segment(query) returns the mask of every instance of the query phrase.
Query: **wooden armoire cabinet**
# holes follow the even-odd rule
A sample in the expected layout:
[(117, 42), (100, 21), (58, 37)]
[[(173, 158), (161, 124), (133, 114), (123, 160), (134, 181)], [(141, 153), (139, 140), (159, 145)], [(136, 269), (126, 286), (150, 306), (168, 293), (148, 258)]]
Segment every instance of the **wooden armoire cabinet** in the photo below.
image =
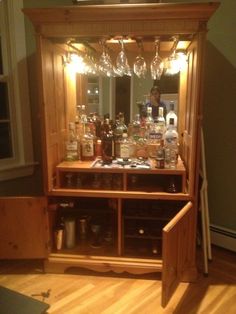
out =
[[(41, 198), (14, 198), (4, 198), (0, 199), (1, 225), (7, 220), (8, 226), (21, 220), (20, 235), (23, 227), (26, 236), (23, 240), (14, 230), (15, 238), (8, 232), (10, 240), (4, 245), (1, 240), (1, 258), (43, 258), (46, 272), (63, 272), (66, 268), (78, 266), (100, 271), (130, 272), (137, 274), (149, 272), (161, 272), (163, 285), (161, 305), (165, 306), (180, 281), (195, 281), (197, 273), (195, 259), (200, 134), (202, 115), (201, 104), (202, 100), (204, 61), (204, 51), (207, 29), (207, 21), (217, 8), (219, 3), (175, 4), (145, 4), (88, 5), (81, 5), (66, 7), (22, 9), (24, 13), (34, 25), (37, 45), (38, 67), (37, 79), (41, 106), (40, 123), (43, 148), (44, 194)], [(75, 120), (77, 98), (83, 85), (76, 86), (75, 77), (71, 77), (66, 69), (64, 60), (68, 52), (68, 42), (87, 44), (98, 48), (100, 40), (117, 37), (142, 38), (144, 45), (144, 50), (153, 43), (157, 36), (160, 40), (160, 55), (167, 56), (171, 51), (173, 36), (178, 36), (180, 45), (187, 53), (187, 67), (180, 73), (178, 98), (178, 131), (180, 135), (180, 156), (176, 169), (156, 169), (154, 165), (147, 169), (109, 168), (96, 167), (94, 162), (64, 161), (66, 136), (68, 132), (68, 123)], [(79, 234), (75, 248), (56, 250), (54, 238), (54, 228), (59, 213), (75, 217), (77, 221), (85, 217), (89, 233), (99, 224), (101, 234), (100, 245), (92, 245), (89, 239), (81, 239)], [(171, 193), (165, 188), (172, 179), (176, 183), (178, 193)], [(68, 185), (68, 177), (79, 178), (79, 182)], [(35, 236), (36, 229), (40, 231), (33, 245), (30, 236), (31, 232)], [(95, 178), (100, 182), (97, 186), (94, 182)], [(24, 247), (30, 240), (31, 246)], [(35, 226), (32, 230), (32, 220)], [(108, 184), (106, 179), (109, 175)]]

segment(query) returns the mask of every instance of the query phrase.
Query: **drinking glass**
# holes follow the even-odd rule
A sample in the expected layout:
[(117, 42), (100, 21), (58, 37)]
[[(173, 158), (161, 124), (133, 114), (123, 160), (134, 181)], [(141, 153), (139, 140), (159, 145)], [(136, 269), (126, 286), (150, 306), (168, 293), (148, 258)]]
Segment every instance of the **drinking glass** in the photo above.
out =
[(159, 48), (159, 39), (156, 39), (155, 42), (155, 55), (151, 62), (150, 67), (152, 79), (156, 80), (160, 80), (161, 76), (163, 72), (164, 66), (164, 64), (161, 58), (160, 57), (158, 52)]
[(147, 72), (147, 68), (145, 60), (143, 56), (142, 57), (143, 48), (142, 44), (140, 42), (138, 43), (139, 49), (139, 54), (136, 58), (133, 67), (134, 73), (140, 78), (145, 78)]
[(129, 67), (129, 65), (127, 56), (125, 52), (123, 39), (121, 39), (120, 42), (121, 46), (121, 50), (118, 55), (116, 59), (116, 71), (120, 76), (127, 75), (131, 75), (130, 65)]
[(165, 75), (172, 75), (177, 74), (180, 70), (180, 65), (177, 54), (176, 55), (176, 50), (178, 43), (179, 40), (177, 36), (176, 36), (174, 37), (173, 38), (173, 47), (172, 47), (170, 56), (165, 60), (165, 65), (164, 67)]
[(98, 65), (99, 69), (101, 73), (102, 74), (110, 77), (111, 76), (113, 75), (113, 67), (111, 58), (107, 51), (106, 46), (104, 41), (101, 42), (103, 51), (101, 56), (100, 57)]

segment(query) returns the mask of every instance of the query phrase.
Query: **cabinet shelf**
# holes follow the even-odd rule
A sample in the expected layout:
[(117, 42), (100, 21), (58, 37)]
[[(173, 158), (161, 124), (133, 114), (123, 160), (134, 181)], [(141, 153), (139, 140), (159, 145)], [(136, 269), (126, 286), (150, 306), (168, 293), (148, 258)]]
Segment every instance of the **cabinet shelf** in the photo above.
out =
[(56, 250), (54, 249), (52, 250), (52, 254), (62, 254), (73, 255), (77, 255), (84, 256), (82, 255), (91, 256), (89, 255), (98, 256), (118, 256), (117, 251), (114, 246), (114, 244), (111, 244), (109, 245), (103, 242), (100, 247), (93, 247), (91, 246), (91, 242), (88, 241), (88, 242), (82, 244), (80, 243), (75, 247), (71, 249), (64, 248), (60, 250)]
[(125, 238), (140, 239), (145, 239), (156, 240), (160, 240), (163, 238), (160, 236), (144, 235), (137, 235), (129, 234), (125, 234), (124, 236)]
[(109, 192), (107, 191), (129, 193), (135, 192), (140, 193), (169, 193), (168, 187), (173, 181), (176, 189), (176, 193), (185, 193), (186, 177), (186, 170), (181, 160), (179, 159), (176, 169), (156, 169), (154, 166), (154, 161), (150, 159), (150, 169), (134, 169), (127, 167), (122, 167), (119, 165), (104, 167), (96, 167), (97, 161), (89, 162), (61, 162), (56, 168), (56, 186), (53, 190), (63, 189), (72, 191), (83, 192), (81, 191), (98, 193), (102, 190), (103, 194)]
[(169, 219), (170, 218), (166, 218), (161, 216), (156, 217), (148, 216), (124, 216), (124, 220), (146, 220), (161, 221), (168, 221)]

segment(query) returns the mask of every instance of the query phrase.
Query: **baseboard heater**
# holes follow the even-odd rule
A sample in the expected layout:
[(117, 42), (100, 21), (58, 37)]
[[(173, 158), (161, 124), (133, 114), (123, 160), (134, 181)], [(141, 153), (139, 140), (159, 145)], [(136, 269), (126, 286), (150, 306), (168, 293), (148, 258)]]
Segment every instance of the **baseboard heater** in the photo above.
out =
[(214, 225), (210, 225), (211, 239), (211, 243), (215, 245), (219, 246), (232, 251), (236, 252), (236, 231), (228, 229), (218, 226)]

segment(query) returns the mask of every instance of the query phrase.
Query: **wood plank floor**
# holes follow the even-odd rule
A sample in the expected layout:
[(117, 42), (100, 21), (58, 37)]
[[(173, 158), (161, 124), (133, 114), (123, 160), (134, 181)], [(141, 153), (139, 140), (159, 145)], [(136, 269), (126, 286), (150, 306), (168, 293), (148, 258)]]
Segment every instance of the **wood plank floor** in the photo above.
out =
[[(65, 274), (44, 274), (41, 261), (0, 261), (0, 285), (4, 286), (29, 296), (40, 294), (49, 290), (49, 297), (44, 299), (45, 302), (50, 304), (49, 314), (128, 314), (160, 314), (164, 313), (185, 314), (194, 314), (198, 313), (207, 314), (236, 314), (236, 254), (213, 246), (213, 259), (209, 265), (209, 273), (208, 277), (203, 276), (201, 270), (201, 261), (199, 264), (199, 277), (196, 283), (192, 284), (181, 283), (168, 305), (164, 310), (160, 305), (161, 301), (161, 283), (159, 275), (155, 276), (135, 277), (103, 276), (77, 270), (71, 273)], [(43, 296), (33, 296), (34, 298), (43, 301)]]

